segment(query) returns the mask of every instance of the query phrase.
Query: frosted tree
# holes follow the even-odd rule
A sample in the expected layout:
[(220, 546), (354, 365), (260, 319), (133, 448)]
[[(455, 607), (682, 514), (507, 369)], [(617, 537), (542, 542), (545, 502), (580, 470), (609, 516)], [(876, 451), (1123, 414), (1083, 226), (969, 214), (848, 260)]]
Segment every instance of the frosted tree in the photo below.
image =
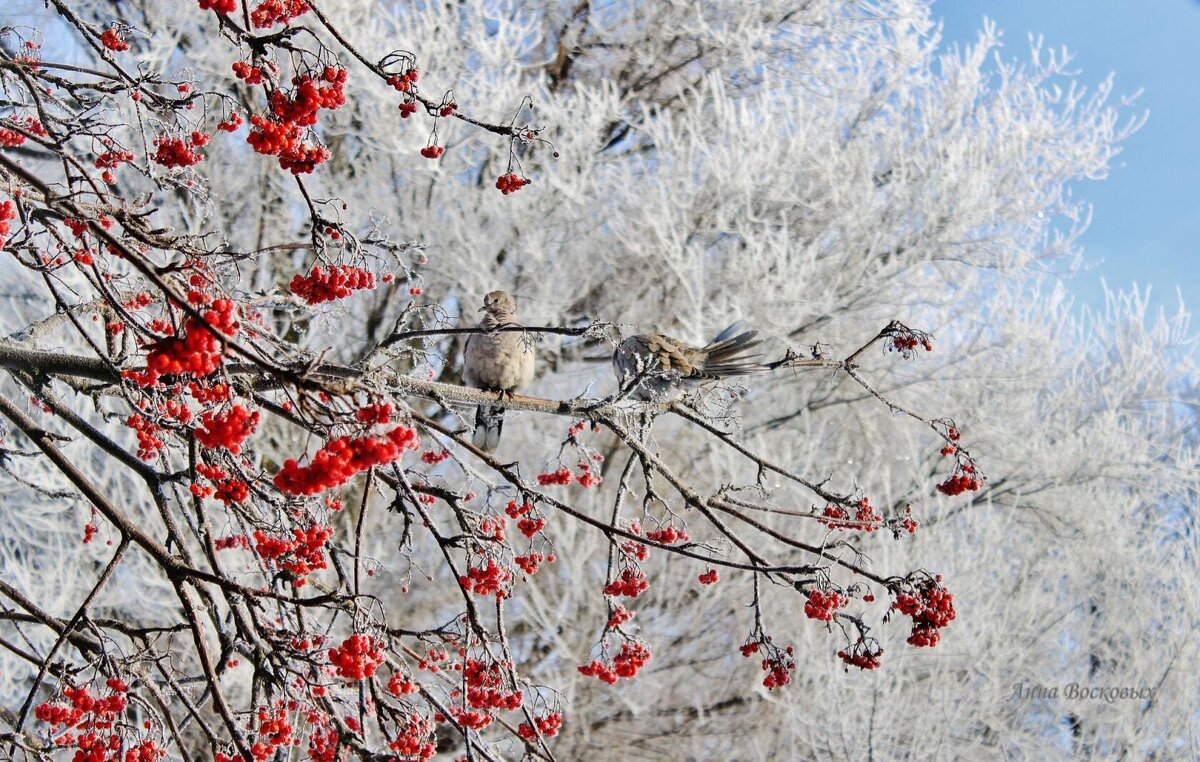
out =
[[(1067, 183), (1101, 177), (1136, 120), (1071, 81), (1066, 54), (1036, 46), (1023, 64), (1000, 54), (994, 28), (968, 48), (943, 53), (926, 3), (433, 4), (416, 7), (294, 0), (88, 3), (52, 2), (35, 26), (4, 28), (0, 233), (4, 240), (4, 518), (0, 624), (6, 753), (23, 758), (270, 758), (290, 753), (311, 759), (732, 758), (1194, 755), (1197, 690), (1184, 667), (1197, 653), (1195, 387), (1186, 314), (1154, 320), (1137, 296), (1115, 296), (1107, 314), (1075, 316), (1047, 272), (1070, 267), (1087, 214)], [(608, 370), (615, 340), (651, 328), (700, 344), (738, 318), (762, 332), (772, 373), (658, 405), (629, 399)], [(471, 407), (496, 396), (459, 385), (460, 349), (484, 292), (514, 291), (540, 366), (529, 396), (512, 399), (500, 451), (491, 456), (470, 446)], [(1125, 697), (1067, 698), (1067, 685), (1127, 692)]]

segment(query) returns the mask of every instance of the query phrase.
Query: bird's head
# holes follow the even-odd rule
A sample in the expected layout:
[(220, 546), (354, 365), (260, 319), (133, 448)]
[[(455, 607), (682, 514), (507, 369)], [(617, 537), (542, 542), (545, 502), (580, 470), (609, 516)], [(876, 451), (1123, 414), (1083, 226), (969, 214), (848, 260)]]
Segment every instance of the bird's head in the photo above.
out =
[(515, 314), (516, 308), (516, 303), (514, 297), (506, 291), (500, 290), (489, 292), (484, 298), (483, 305), (480, 311), (489, 313), (494, 316), (511, 316)]

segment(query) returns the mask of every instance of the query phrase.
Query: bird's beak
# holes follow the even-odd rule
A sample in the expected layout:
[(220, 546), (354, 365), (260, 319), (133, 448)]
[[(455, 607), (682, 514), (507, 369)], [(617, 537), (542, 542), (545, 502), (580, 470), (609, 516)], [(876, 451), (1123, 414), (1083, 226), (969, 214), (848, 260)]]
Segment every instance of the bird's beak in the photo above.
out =
[(486, 307), (488, 306), (483, 306), (477, 311), (482, 312), (486, 312), (488, 308)]

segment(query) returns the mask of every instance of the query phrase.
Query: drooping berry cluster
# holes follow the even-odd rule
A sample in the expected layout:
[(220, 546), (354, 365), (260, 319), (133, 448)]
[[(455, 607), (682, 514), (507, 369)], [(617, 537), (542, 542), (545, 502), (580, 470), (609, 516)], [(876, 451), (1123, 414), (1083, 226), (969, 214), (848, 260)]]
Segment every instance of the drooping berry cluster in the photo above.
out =
[(534, 725), (526, 722), (520, 724), (517, 733), (526, 740), (533, 740), (539, 734), (543, 736), (550, 737), (556, 736), (562, 726), (563, 716), (561, 712), (552, 712), (544, 716), (534, 716)]
[(644, 644), (638, 641), (627, 641), (622, 644), (620, 652), (610, 661), (606, 660), (594, 659), (590, 664), (578, 666), (578, 671), (585, 676), (593, 676), (608, 684), (615, 684), (620, 678), (631, 679), (648, 663), (651, 657), (650, 649)]
[(837, 656), (847, 664), (865, 670), (875, 669), (881, 666), (880, 658), (884, 650), (872, 639), (860, 638), (852, 647), (838, 651)]
[[(344, 85), (347, 78), (346, 69), (327, 65), (317, 78), (310, 74), (293, 76), (291, 92), (280, 89), (273, 92), (270, 101), (271, 112), (267, 115), (251, 115), (252, 128), (247, 136), (247, 141), (256, 152), (277, 157), (280, 167), (295, 174), (310, 173), (331, 155), (328, 149), (318, 144), (303, 141), (306, 128), (316, 125), (320, 108), (333, 110), (345, 103)], [(244, 69), (248, 81), (253, 71)]]
[(761, 668), (766, 674), (763, 680), (763, 685), (769, 690), (785, 686), (790, 682), (790, 672), (795, 669), (795, 664), (792, 645), (781, 649), (773, 643), (771, 636), (757, 632), (751, 635), (739, 649), (743, 656), (747, 658), (756, 653), (761, 653), (762, 657), (760, 664)]
[(195, 435), (198, 441), (206, 448), (223, 448), (234, 454), (241, 453), (241, 443), (255, 431), (261, 416), (258, 411), (251, 412), (240, 404), (235, 405), (223, 412), (208, 411), (201, 415), (201, 423), (204, 428), (196, 428)]
[(940, 586), (941, 576), (923, 581), (915, 590), (916, 594), (901, 593), (896, 596), (891, 607), (912, 618), (912, 631), (907, 641), (911, 645), (921, 647), (935, 647), (940, 639), (940, 631), (956, 618), (952, 594)]
[(540, 486), (559, 485), (569, 485), (572, 481), (574, 477), (571, 471), (565, 468), (560, 468), (553, 472), (544, 473), (537, 475), (537, 480)]
[(117, 52), (127, 51), (130, 47), (129, 43), (125, 41), (123, 34), (115, 27), (109, 27), (100, 36), (101, 43), (105, 48)]
[(184, 323), (184, 333), (180, 336), (170, 336), (150, 345), (146, 360), (146, 372), (126, 371), (124, 375), (134, 380), (141, 386), (152, 386), (162, 375), (183, 375), (208, 376), (221, 366), (223, 349), (221, 339), (209, 326), (228, 337), (236, 336), (239, 326), (235, 312), (235, 303), (228, 299), (217, 299), (212, 303), (211, 308), (203, 312), (204, 322), (190, 317)]
[(308, 3), (304, 0), (263, 0), (251, 13), (251, 22), (257, 28), (266, 28), (278, 23), (287, 23), (294, 18), (307, 13), (310, 9)]
[(932, 351), (932, 336), (927, 333), (908, 328), (898, 323), (894, 323), (887, 328), (887, 341), (885, 345), (888, 351), (900, 353), (903, 358), (911, 360), (916, 356), (915, 350), (919, 345), (926, 351)]
[(362, 680), (371, 677), (384, 660), (381, 640), (362, 634), (354, 634), (329, 651), (329, 660), (336, 668), (339, 676), (354, 680)]
[(20, 128), (29, 133), (42, 137), (48, 136), (48, 132), (40, 120), (32, 116), (24, 116), (22, 117), (10, 117), (6, 120), (14, 125), (14, 129), (0, 126), (0, 147), (15, 147), (24, 144), (27, 140), (26, 135), (15, 128)]
[(405, 426), (399, 426), (382, 437), (367, 437), (361, 438), (341, 437), (331, 440), (313, 456), (308, 466), (300, 466), (296, 460), (288, 459), (281, 470), (273, 479), (275, 486), (285, 493), (297, 495), (312, 495), (343, 484), (356, 474), (371, 467), (396, 460), (406, 449), (419, 449), (419, 442), (415, 431)]
[(513, 710), (519, 708), (523, 702), (523, 694), (518, 690), (506, 690), (506, 668), (511, 671), (511, 663), (502, 664), (495, 661), (486, 662), (468, 657), (464, 661), (462, 671), (466, 692), (465, 697), (468, 704), (475, 709), (490, 710)]
[(155, 152), (150, 158), (156, 163), (170, 169), (193, 166), (203, 161), (204, 157), (197, 149), (207, 144), (210, 138), (207, 134), (194, 130), (186, 141), (182, 136), (160, 135), (154, 139)]
[(331, 527), (315, 523), (305, 528), (293, 528), (290, 535), (271, 535), (259, 530), (254, 531), (255, 550), (265, 562), (290, 574), (292, 585), (297, 588), (304, 586), (307, 582), (305, 578), (311, 571), (327, 568), (325, 545), (334, 532)]
[(978, 491), (983, 487), (984, 481), (975, 474), (974, 466), (968, 462), (959, 465), (955, 472), (943, 482), (936, 485), (936, 489), (941, 493), (948, 496), (956, 496), (968, 491)]
[(288, 718), (286, 708), (280, 701), (274, 707), (260, 706), (255, 714), (254, 741), (251, 747), (251, 754), (256, 762), (265, 762), (273, 757), (277, 749), (287, 749), (293, 742), (294, 729)]
[(635, 598), (648, 588), (648, 581), (645, 573), (641, 569), (630, 566), (626, 566), (621, 572), (620, 576), (607, 584), (603, 590), (604, 595), (611, 596), (623, 596), (631, 598)]
[(468, 591), (482, 597), (494, 595), (498, 599), (502, 599), (510, 595), (507, 586), (512, 580), (513, 576), (511, 571), (498, 563), (495, 559), (489, 557), (482, 566), (475, 565), (468, 567), (466, 574), (459, 577), (459, 583)]
[(530, 182), (529, 180), (513, 173), (507, 173), (497, 178), (495, 187), (500, 190), (503, 195), (509, 195), (518, 191)]
[(2, 249), (7, 241), (7, 237), (11, 231), (11, 226), (10, 221), (16, 219), (16, 208), (14, 202), (9, 199), (0, 202), (0, 249)]
[(122, 679), (111, 678), (106, 681), (107, 694), (94, 694), (88, 686), (64, 686), (60, 698), (41, 703), (34, 708), (36, 719), (49, 725), (55, 747), (75, 750), (73, 758), (76, 762), (108, 762), (113, 759), (122, 762), (159, 762), (166, 754), (153, 737), (154, 726), (149, 722), (145, 723), (145, 735), (137, 734), (124, 717), (129, 703), (127, 696), (129, 688)]
[(315, 266), (308, 276), (295, 275), (289, 286), (291, 292), (311, 305), (337, 300), (348, 296), (358, 289), (375, 289), (376, 279), (374, 274), (363, 269), (348, 265), (333, 265), (328, 267)]
[(235, 13), (238, 9), (238, 5), (237, 0), (198, 0), (199, 6), (202, 10), (211, 10), (218, 14), (224, 14), (226, 15)]
[(883, 516), (877, 513), (867, 498), (863, 498), (855, 504), (856, 513), (853, 519), (849, 519), (849, 514), (844, 506), (833, 504), (826, 506), (823, 512), (823, 518), (817, 519), (820, 523), (833, 529), (844, 530), (857, 530), (869, 532), (873, 532), (883, 526)]
[(689, 537), (686, 531), (682, 529), (678, 529), (673, 526), (667, 526), (656, 530), (652, 530), (646, 533), (646, 538), (653, 541), (668, 545), (670, 544), (687, 542)]
[(806, 614), (809, 618), (827, 622), (832, 621), (834, 613), (838, 608), (844, 607), (849, 603), (849, 598), (834, 591), (823, 591), (819, 589), (808, 590), (807, 599), (804, 608)]
[(389, 744), (389, 748), (396, 753), (403, 762), (417, 762), (421, 760), (434, 758), (437, 750), (434, 735), (435, 728), (433, 722), (413, 712), (400, 727), (394, 740)]

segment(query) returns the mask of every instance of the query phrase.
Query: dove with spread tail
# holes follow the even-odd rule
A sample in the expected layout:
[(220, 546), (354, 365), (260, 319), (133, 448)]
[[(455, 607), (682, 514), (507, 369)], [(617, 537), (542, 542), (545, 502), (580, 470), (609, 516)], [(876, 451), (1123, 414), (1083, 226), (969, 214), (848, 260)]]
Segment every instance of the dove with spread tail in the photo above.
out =
[(621, 390), (640, 400), (664, 402), (678, 400), (689, 389), (727, 377), (754, 374), (770, 369), (754, 360), (758, 355), (749, 353), (763, 342), (755, 330), (747, 330), (744, 322), (738, 321), (731, 325), (704, 347), (694, 347), (659, 333), (638, 334), (625, 339), (617, 348), (613, 357), (614, 368)]
[[(518, 326), (515, 299), (506, 291), (492, 291), (485, 296), (481, 311), (485, 313), (477, 327), (487, 332), (472, 334), (468, 337), (464, 351), (463, 382), (468, 386), (509, 395), (532, 382), (535, 368), (535, 353), (532, 339), (522, 331), (500, 331), (496, 329)], [(504, 409), (503, 405), (479, 405), (476, 412), (475, 429), (472, 440), (477, 447), (489, 452), (496, 451), (503, 425)]]

